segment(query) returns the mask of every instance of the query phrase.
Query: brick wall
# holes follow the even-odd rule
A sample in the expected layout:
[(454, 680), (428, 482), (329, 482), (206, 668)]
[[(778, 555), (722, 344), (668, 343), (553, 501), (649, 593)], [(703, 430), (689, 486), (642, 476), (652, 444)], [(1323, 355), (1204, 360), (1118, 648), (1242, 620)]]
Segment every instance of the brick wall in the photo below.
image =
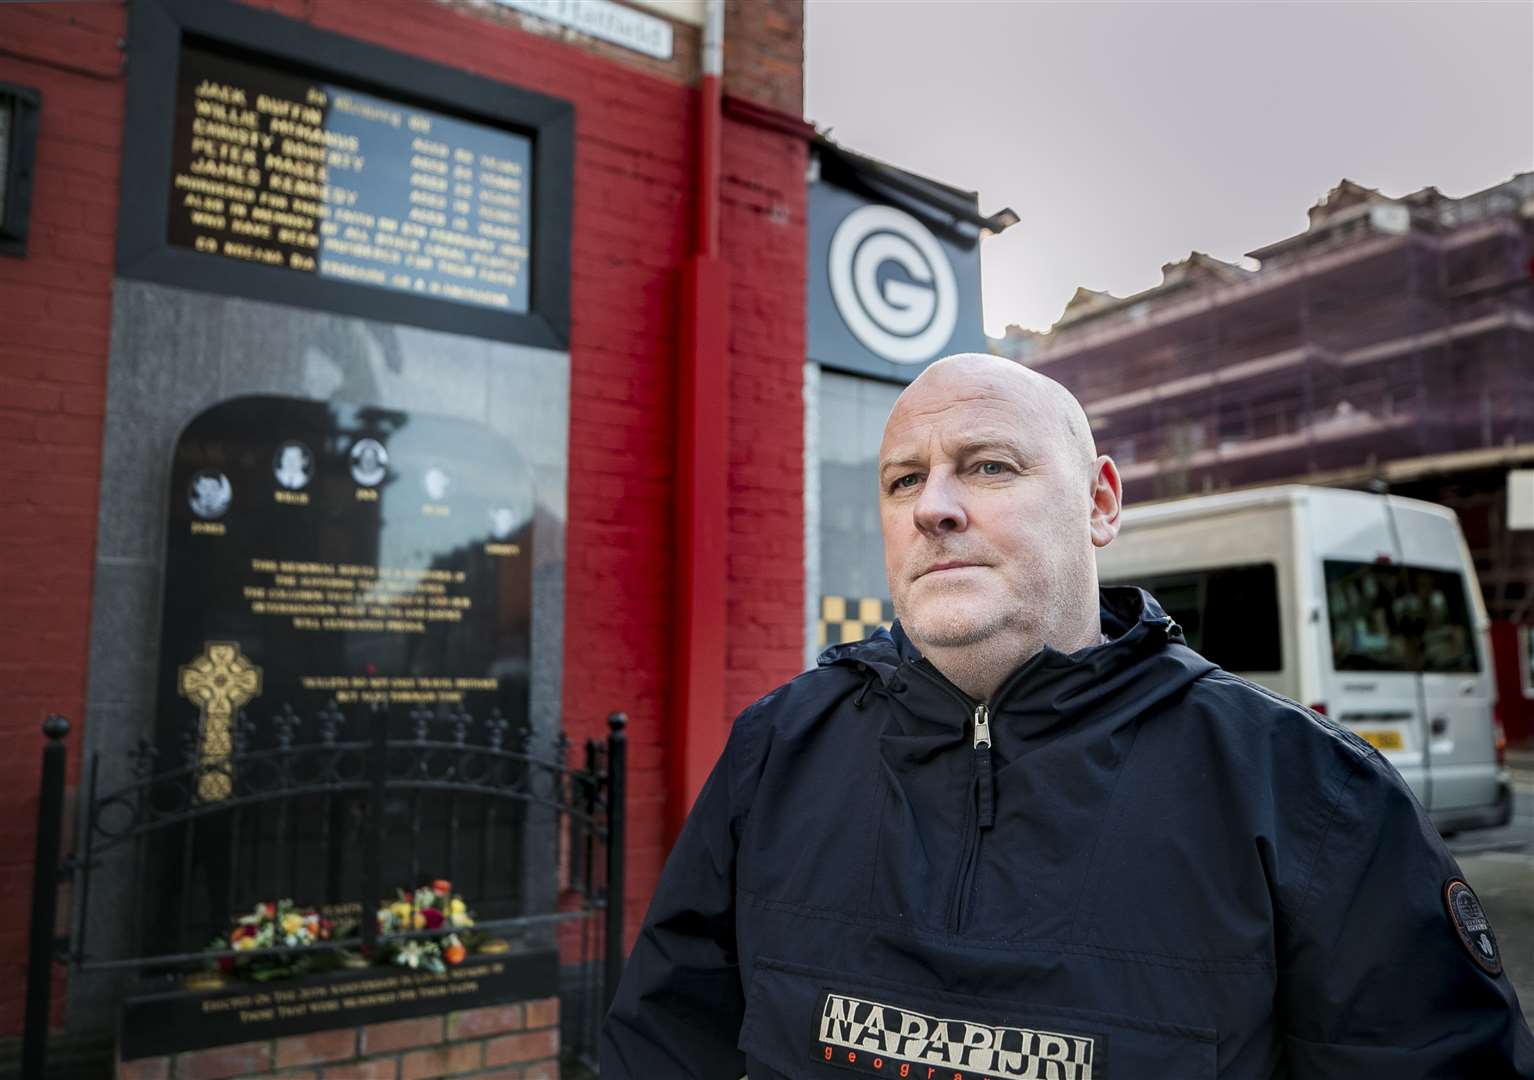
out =
[(749, 99), (795, 117), (803, 114), (803, 0), (726, 0), (726, 27), (724, 89), (727, 94)]
[[(0, 893), (17, 903), (30, 896), (42, 721), (49, 711), (63, 712), (79, 725), (83, 704), (107, 356), (124, 88), (119, 41), (126, 31), (123, 5), (0, 5), (0, 80), (39, 89), (42, 99), (28, 252), (25, 258), (0, 257), (0, 461), (0, 660), (0, 738), (9, 749), (0, 761)], [(0, 922), (0, 1033), (20, 1031), (28, 925), (23, 914)]]
[(288, 1080), (420, 1080), (450, 1076), (473, 1080), (559, 1080), (558, 998), (546, 999), (232, 1045), (117, 1063), (117, 1080), (224, 1080), (228, 1078)]
[[(628, 925), (636, 928), (661, 867), (671, 575), (670, 512), (678, 269), (688, 251), (698, 94), (678, 78), (614, 57), (610, 48), (544, 36), (468, 4), (423, 4), (410, 0), (282, 0), (261, 5), (317, 26), (574, 101), (577, 132), (573, 238), (569, 512), (564, 705), (572, 735), (603, 735), (605, 714), (620, 707), (631, 715)], [(52, 710), (79, 721), (83, 702), (124, 91), (118, 42), (126, 33), (122, 4), (0, 5), (0, 79), (40, 88), (44, 101), (28, 257), (0, 262), (0, 430), (0, 698), (0, 736), (12, 750), (0, 766), (0, 885), (10, 897), (29, 895), (41, 719)], [(802, 652), (802, 364), (804, 355), (805, 147), (792, 137), (727, 121), (724, 130), (722, 249), (731, 266), (729, 711), (798, 671)], [(729, 92), (799, 115), (802, 21), (799, 0), (763, 0), (729, 6), (726, 85)], [(12, 919), (0, 928), (0, 1033), (20, 1030), (26, 926)]]

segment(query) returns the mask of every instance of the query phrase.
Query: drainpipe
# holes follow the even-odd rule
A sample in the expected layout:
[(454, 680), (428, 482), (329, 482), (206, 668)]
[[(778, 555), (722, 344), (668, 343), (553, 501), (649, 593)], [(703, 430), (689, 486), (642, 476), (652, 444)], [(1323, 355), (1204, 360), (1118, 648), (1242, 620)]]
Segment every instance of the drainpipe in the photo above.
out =
[(706, 0), (699, 107), (693, 252), (684, 264), (681, 283), (681, 321), (676, 390), (672, 676), (673, 694), (667, 745), (666, 842), (673, 841), (725, 742), (726, 541), (728, 527), (729, 269), (719, 256), (721, 95), (724, 25), (724, 0)]

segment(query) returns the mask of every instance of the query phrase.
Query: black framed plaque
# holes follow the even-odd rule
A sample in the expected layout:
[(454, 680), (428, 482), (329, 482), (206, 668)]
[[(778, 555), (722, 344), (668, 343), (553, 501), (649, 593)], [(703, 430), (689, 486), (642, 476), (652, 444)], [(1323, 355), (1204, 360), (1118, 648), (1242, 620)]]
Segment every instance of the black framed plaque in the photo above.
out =
[(254, 395), (219, 403), (191, 420), (178, 440), (171, 472), (158, 693), (162, 746), (201, 728), (205, 743), (242, 708), (253, 717), (270, 717), (285, 706), (310, 717), (334, 702), (347, 712), (377, 705), (397, 714), (421, 709), (485, 717), (495, 708), (514, 727), (528, 721), (535, 490), (531, 472), (514, 446), (484, 426), (461, 419), (342, 403)]
[(539, 346), (564, 348), (568, 340), (574, 107), (564, 101), (431, 63), (223, 0), (139, 0), (130, 27), (129, 95), (117, 269), (124, 276)]

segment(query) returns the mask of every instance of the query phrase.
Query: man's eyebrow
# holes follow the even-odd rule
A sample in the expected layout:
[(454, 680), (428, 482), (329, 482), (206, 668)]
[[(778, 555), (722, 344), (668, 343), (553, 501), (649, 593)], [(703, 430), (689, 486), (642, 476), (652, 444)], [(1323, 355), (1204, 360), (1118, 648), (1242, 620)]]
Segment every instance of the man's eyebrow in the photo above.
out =
[[(961, 459), (967, 459), (988, 452), (1001, 452), (1014, 457), (1021, 456), (1021, 449), (1015, 441), (1002, 435), (974, 437), (959, 445), (957, 455)], [(900, 468), (920, 468), (926, 464), (925, 457), (914, 455), (905, 455), (882, 460), (879, 467), (881, 474), (891, 469)]]
[(880, 461), (879, 467), (880, 473), (897, 468), (916, 468), (925, 464), (925, 459), (910, 455), (887, 459)]
[(1021, 448), (1015, 440), (1002, 435), (982, 435), (970, 439), (959, 445), (957, 457), (968, 458), (987, 452), (1001, 452), (1015, 456), (1021, 455)]

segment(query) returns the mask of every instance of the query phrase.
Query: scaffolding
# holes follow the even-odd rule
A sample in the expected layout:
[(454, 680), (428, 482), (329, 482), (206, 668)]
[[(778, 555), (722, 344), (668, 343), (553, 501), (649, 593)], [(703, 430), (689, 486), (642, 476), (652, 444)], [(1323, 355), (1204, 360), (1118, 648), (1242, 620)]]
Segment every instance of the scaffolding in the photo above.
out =
[(1534, 611), (1534, 537), (1504, 528), (1506, 470), (1534, 460), (1534, 172), (1475, 195), (1452, 200), (1431, 189), (1394, 199), (1345, 180), (1312, 209), (1307, 231), (1250, 253), (1262, 266), (1252, 271), (1198, 253), (1164, 268), (1162, 285), (1126, 299), (1080, 289), (1060, 321), (1046, 336), (1011, 335), (1029, 346), (1012, 354), (1067, 386), (1084, 403), (1101, 451), (1118, 461), (1129, 497), (1136, 502), (1291, 481), (1389, 490), (1452, 505), (1460, 514), (1492, 616), (1524, 622)]

